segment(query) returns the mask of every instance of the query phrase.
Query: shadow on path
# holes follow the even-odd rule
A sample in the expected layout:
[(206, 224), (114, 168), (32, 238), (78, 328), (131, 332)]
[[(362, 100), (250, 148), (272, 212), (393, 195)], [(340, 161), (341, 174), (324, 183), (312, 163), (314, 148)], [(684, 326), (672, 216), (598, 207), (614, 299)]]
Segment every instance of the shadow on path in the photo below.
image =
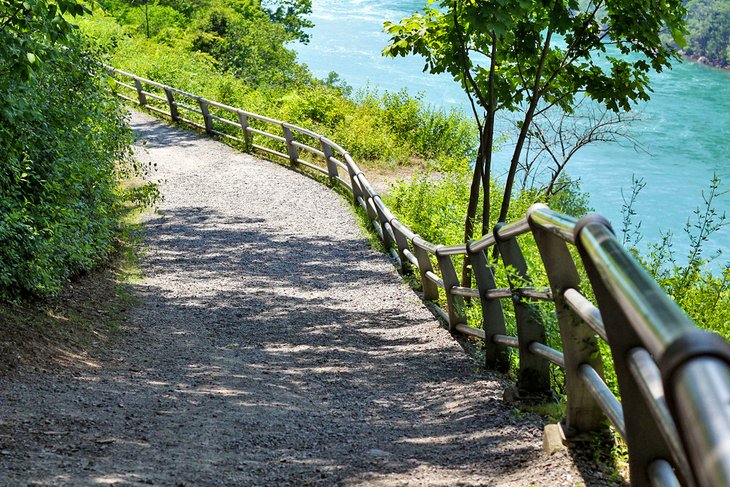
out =
[[(548, 458), (540, 446), (541, 422), (531, 415), (519, 415), (501, 401), (500, 381), (474, 373), (474, 366), (409, 289), (403, 285), (385, 258), (374, 254), (356, 230), (337, 229), (340, 221), (355, 222), (351, 215), (335, 209), (330, 217), (312, 217), (312, 225), (287, 220), (293, 214), (313, 211), (305, 201), (282, 205), (294, 184), (312, 192), (320, 186), (282, 168), (251, 160), (222, 176), (203, 164), (194, 177), (170, 175), (170, 194), (161, 212), (147, 222), (147, 241), (152, 245), (144, 259), (147, 278), (133, 287), (141, 299), (130, 328), (114, 349), (101, 352), (101, 368), (89, 368), (81, 373), (48, 375), (8, 384), (0, 406), (0, 435), (11, 435), (27, 448), (0, 452), (0, 463), (6, 475), (1, 485), (169, 485), (200, 486), (261, 485), (569, 485), (584, 482), (564, 452)], [(194, 149), (195, 157), (207, 150), (198, 136), (143, 120), (137, 125), (155, 158), (155, 145)], [(307, 200), (326, 210), (336, 196), (323, 187)], [(35, 396), (11, 393), (24, 388), (38, 390)], [(175, 170), (186, 175), (183, 162)]]

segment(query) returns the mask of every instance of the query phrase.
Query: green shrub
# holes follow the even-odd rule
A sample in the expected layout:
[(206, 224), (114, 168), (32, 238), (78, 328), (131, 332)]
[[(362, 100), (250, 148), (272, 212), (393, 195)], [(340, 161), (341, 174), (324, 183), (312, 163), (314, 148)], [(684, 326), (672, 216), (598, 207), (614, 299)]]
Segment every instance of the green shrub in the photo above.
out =
[(37, 75), (24, 82), (14, 78), (12, 72), (0, 70), (0, 104), (14, 109), (0, 114), (0, 142), (3, 148), (0, 158), (0, 274), (0, 299), (13, 299), (25, 294), (55, 293), (70, 275), (93, 267), (113, 249), (119, 214), (118, 178), (120, 174), (117, 162), (127, 158), (131, 134), (124, 121), (125, 112), (122, 106), (105, 88), (104, 78), (94, 56), (76, 39), (69, 42), (69, 48), (50, 48), (54, 59), (35, 68)]
[[(285, 41), (290, 35), (282, 25), (270, 23), (266, 14), (251, 3), (227, 5), (217, 2), (206, 2), (195, 14), (186, 11), (171, 15), (172, 20), (169, 30), (159, 29), (150, 40), (138, 28), (141, 9), (121, 0), (103, 2), (118, 20), (101, 10), (81, 22), (82, 30), (110, 53), (109, 64), (143, 77), (243, 109), (312, 129), (336, 141), (363, 164), (389, 167), (426, 161), (437, 161), (434, 167), (457, 164), (466, 166), (473, 157), (477, 138), (471, 122), (455, 111), (447, 112), (426, 107), (419, 96), (411, 96), (405, 91), (393, 93), (364, 89), (349, 98), (350, 88), (333, 73), (324, 81), (314, 79), (304, 66), (297, 64), (293, 51), (286, 48)], [(184, 8), (180, 1), (164, 1), (156, 9)], [(257, 143), (270, 146), (271, 142), (258, 138)]]
[(149, 33), (150, 37), (160, 40), (165, 38), (167, 31), (176, 29), (180, 33), (187, 22), (184, 15), (170, 7), (151, 3), (145, 7), (143, 5), (126, 10), (123, 17), (124, 23), (133, 26), (140, 35), (146, 35), (147, 26), (149, 26)]
[(413, 96), (404, 89), (397, 92), (386, 92), (378, 97), (376, 93), (367, 93), (363, 102), (364, 105), (380, 106), (383, 121), (388, 128), (410, 142), (413, 154), (429, 159), (446, 156), (467, 160), (474, 158), (478, 140), (472, 121), (465, 118), (461, 113), (454, 110), (448, 112), (425, 105), (420, 94)]
[(317, 86), (298, 92), (289, 92), (282, 97), (282, 104), (278, 115), (284, 120), (307, 127), (316, 128), (320, 127), (325, 130), (330, 127), (335, 127), (344, 123), (346, 114), (354, 108), (354, 104), (343, 98), (337, 91), (330, 88)]
[(394, 185), (386, 197), (386, 203), (402, 222), (424, 238), (432, 242), (447, 245), (457, 244), (463, 242), (464, 230), (463, 231), (464, 217), (467, 205), (470, 178), (468, 174), (455, 172), (435, 175), (426, 173), (418, 174), (409, 182), (401, 181)]

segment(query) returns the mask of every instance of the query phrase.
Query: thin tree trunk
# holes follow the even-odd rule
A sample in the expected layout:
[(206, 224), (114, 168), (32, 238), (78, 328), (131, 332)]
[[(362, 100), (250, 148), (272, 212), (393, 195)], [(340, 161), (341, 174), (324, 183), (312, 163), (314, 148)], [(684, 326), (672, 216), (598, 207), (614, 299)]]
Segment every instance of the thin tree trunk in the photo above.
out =
[(482, 211), (481, 232), (481, 236), (488, 234), (491, 230), (490, 224), (491, 202), (491, 165), (492, 153), (491, 149), (493, 136), (493, 133), (487, 135), (489, 148), (484, 159), (484, 168), (482, 171)]
[(549, 28), (546, 38), (540, 62), (535, 77), (535, 81), (529, 106), (513, 153), (507, 178), (501, 207), (498, 219), (498, 223), (506, 220), (511, 200), (511, 195), (513, 188), (516, 171), (519, 165), (520, 156), (536, 109), (541, 96), (540, 87), (540, 82), (553, 30)]
[(494, 140), (494, 132), (496, 108), (496, 98), (495, 87), (497, 44), (496, 36), (492, 36), (490, 70), (488, 83), (488, 109), (485, 124), (484, 136), (479, 138), (483, 141), (481, 148), (483, 155), (484, 167), (482, 171), (482, 186), (483, 192), (482, 215), (482, 237), (491, 231), (490, 219), (491, 207), (491, 171), (492, 155)]
[[(480, 187), (482, 179), (482, 173), (483, 165), (482, 161), (483, 153), (483, 133), (480, 129), (480, 145), (475, 163), (473, 177), (470, 189), (470, 195), (467, 209), (467, 213), (464, 226), (465, 230), (464, 235), (464, 242), (467, 242), (473, 238), (477, 206), (479, 199)], [(462, 267), (462, 286), (469, 287), (471, 280), (471, 271), (468, 258), (465, 258)]]
[[(496, 106), (495, 81), (497, 60), (496, 62), (497, 38), (492, 36), (491, 56), (488, 91), (487, 110), (483, 125), (480, 129), (480, 143), (470, 195), (469, 208), (472, 212), (471, 220), (467, 217), (468, 222), (471, 226), (465, 232), (465, 240), (466, 244), (474, 237), (474, 223), (477, 201), (479, 197), (479, 188), (481, 184), (482, 194), (482, 205), (481, 236), (487, 234), (490, 230), (491, 196), (491, 168)], [(471, 270), (468, 256), (466, 256), (462, 268), (462, 286), (471, 288)]]
[[(487, 138), (489, 139), (489, 150), (487, 155), (484, 159), (485, 168), (482, 177), (482, 185), (483, 191), (481, 233), (482, 237), (491, 231), (490, 223), (491, 203), (491, 167), (493, 136), (494, 113), (490, 113), (487, 118), (491, 118), (492, 128), (490, 133)], [(495, 244), (494, 248), (497, 248)]]

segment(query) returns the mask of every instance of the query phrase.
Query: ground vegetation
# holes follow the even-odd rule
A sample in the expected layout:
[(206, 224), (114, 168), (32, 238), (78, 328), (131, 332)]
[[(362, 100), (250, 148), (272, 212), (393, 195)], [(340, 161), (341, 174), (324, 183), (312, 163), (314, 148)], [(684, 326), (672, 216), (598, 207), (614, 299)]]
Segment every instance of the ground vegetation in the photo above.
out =
[(125, 195), (119, 184), (121, 179), (141, 171), (128, 157), (131, 132), (125, 122), (125, 111), (119, 101), (107, 90), (97, 51), (88, 44), (70, 21), (87, 12), (87, 8), (77, 1), (15, 0), (0, 3), (0, 144), (3, 148), (0, 159), (0, 299), (6, 301), (57, 293), (70, 277), (89, 270), (107, 258), (114, 250)]

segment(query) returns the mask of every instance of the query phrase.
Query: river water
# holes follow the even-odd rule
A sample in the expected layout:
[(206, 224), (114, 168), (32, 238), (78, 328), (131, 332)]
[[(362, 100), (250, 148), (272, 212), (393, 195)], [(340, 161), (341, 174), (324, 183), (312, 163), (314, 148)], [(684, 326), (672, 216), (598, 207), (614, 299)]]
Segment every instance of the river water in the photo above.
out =
[[(580, 178), (582, 189), (590, 195), (591, 206), (612, 221), (617, 232), (621, 226), (622, 191), (630, 192), (632, 175), (644, 178), (646, 185), (635, 206), (644, 236), (640, 248), (660, 239), (661, 232), (672, 231), (680, 260), (690, 247), (683, 229), (693, 210), (703, 204), (702, 191), (706, 194), (713, 174), (721, 178), (723, 190), (730, 189), (730, 72), (684, 61), (665, 73), (652, 75), (653, 99), (637, 108), (642, 120), (632, 123), (630, 132), (647, 151), (636, 151), (631, 144), (605, 143), (586, 147), (571, 160), (567, 169), (571, 176)], [(424, 0), (313, 0), (311, 39), (309, 45), (295, 45), (300, 60), (308, 65), (315, 76), (324, 77), (333, 70), (356, 89), (368, 86), (380, 89), (397, 90), (406, 87), (413, 93), (422, 93), (426, 101), (438, 107), (467, 109), (467, 101), (459, 86), (447, 76), (435, 76), (422, 72), (424, 62), (417, 57), (390, 59), (379, 54), (389, 39), (381, 30), (384, 20), (396, 21), (418, 9)], [(718, 262), (730, 261), (730, 225), (713, 234), (707, 252), (724, 251)], [(730, 194), (724, 194), (715, 201), (718, 212), (730, 211)], [(499, 157), (503, 160), (508, 158), (506, 149)]]

